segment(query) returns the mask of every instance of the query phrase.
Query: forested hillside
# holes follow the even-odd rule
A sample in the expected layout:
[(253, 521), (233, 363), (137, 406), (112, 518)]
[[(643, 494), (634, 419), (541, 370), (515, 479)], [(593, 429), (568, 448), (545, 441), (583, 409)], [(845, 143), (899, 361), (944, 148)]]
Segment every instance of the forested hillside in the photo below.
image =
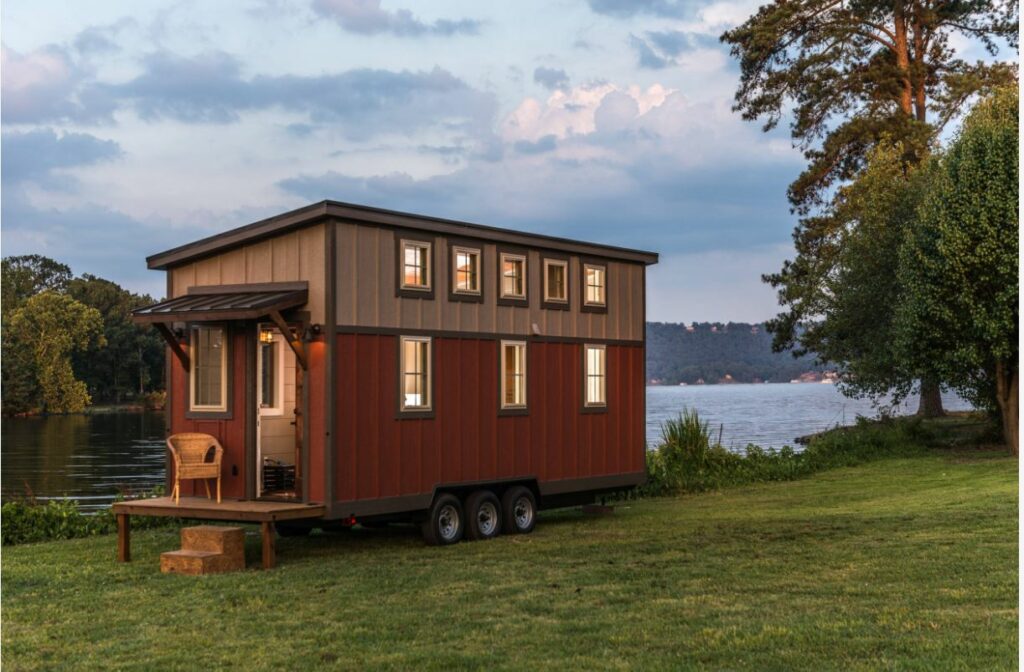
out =
[(700, 323), (686, 324), (653, 322), (647, 324), (647, 381), (667, 385), (730, 382), (787, 382), (807, 372), (820, 372), (824, 368), (815, 365), (813, 355), (796, 359), (789, 353), (773, 353), (771, 346), (772, 338), (760, 324), (734, 323)]

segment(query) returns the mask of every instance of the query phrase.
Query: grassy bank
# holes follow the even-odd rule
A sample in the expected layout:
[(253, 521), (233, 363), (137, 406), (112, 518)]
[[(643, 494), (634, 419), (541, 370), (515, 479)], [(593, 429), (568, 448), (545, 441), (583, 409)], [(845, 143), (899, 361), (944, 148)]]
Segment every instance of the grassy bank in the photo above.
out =
[[(249, 669), (362, 668), (625, 669), (1011, 669), (1017, 661), (1017, 461), (1001, 452), (953, 448), (831, 470), (797, 481), (730, 488), (719, 492), (621, 503), (614, 516), (588, 519), (574, 510), (544, 514), (534, 535), (442, 548), (425, 548), (414, 530), (364, 531), (280, 540), (278, 570), (197, 578), (159, 574), (158, 553), (178, 546), (174, 530), (150, 530), (134, 535), (134, 563), (115, 565), (113, 536), (6, 548), (3, 559), (3, 662), (6, 669), (186, 669), (232, 667)], [(258, 538), (250, 533), (247, 550), (251, 566), (258, 562)]]

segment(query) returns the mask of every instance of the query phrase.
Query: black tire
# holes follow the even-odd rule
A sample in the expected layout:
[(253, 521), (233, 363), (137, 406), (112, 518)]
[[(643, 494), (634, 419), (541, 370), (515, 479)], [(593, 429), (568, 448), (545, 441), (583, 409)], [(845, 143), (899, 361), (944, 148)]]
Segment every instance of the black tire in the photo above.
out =
[(506, 491), (502, 498), (503, 523), (502, 528), (505, 533), (514, 534), (527, 534), (533, 531), (536, 524), (537, 514), (536, 499), (530, 489), (522, 486), (514, 486)]
[(308, 536), (312, 530), (312, 526), (290, 523), (277, 523), (275, 526), (278, 535), (282, 537), (299, 537)]
[(466, 517), (465, 532), (468, 540), (482, 540), (493, 539), (501, 533), (502, 523), (501, 506), (497, 496), (487, 490), (474, 491), (467, 499), (465, 506)]
[(422, 533), (425, 540), (429, 545), (448, 545), (457, 543), (462, 539), (465, 529), (465, 518), (462, 505), (458, 498), (450, 494), (441, 494), (435, 500), (430, 510), (427, 518), (422, 525)]

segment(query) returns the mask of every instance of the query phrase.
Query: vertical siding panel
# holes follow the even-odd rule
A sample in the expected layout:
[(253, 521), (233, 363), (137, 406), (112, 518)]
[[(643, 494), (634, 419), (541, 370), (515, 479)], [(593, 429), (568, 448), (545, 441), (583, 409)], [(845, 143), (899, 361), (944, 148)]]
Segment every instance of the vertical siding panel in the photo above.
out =
[(243, 249), (245, 257), (245, 282), (250, 283), (272, 282), (272, 270), (271, 245), (270, 241), (264, 241), (254, 244)]
[(351, 279), (352, 284), (351, 295), (355, 304), (353, 311), (356, 325), (380, 326), (381, 279), (380, 270), (380, 260), (378, 252), (378, 238), (374, 230), (354, 226), (353, 242), (354, 257), (351, 263), (356, 270)]
[(239, 248), (220, 255), (221, 263), (221, 284), (241, 284), (246, 282), (245, 259), (245, 248)]

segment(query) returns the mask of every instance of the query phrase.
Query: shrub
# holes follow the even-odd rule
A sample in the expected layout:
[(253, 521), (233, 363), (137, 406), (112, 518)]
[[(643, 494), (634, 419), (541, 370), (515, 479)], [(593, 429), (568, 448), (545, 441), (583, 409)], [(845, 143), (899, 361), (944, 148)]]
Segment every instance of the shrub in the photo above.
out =
[(730, 451), (714, 441), (707, 422), (702, 421), (695, 410), (684, 410), (679, 417), (663, 424), (661, 444), (647, 455), (647, 481), (638, 494), (654, 496), (707, 491), (729, 486), (760, 482), (793, 480), (819, 471), (842, 466), (851, 466), (882, 457), (903, 456), (920, 452), (931, 437), (918, 418), (896, 419), (884, 417), (874, 422), (859, 416), (855, 426), (836, 429), (814, 437), (804, 451), (798, 452), (787, 446), (779, 450), (762, 448), (751, 443), (741, 453)]
[[(8, 545), (77, 538), (116, 532), (116, 518), (109, 508), (93, 514), (82, 513), (77, 502), (71, 499), (57, 499), (41, 502), (32, 498), (4, 503), (0, 509), (0, 543)], [(139, 517), (137, 525), (133, 520), (133, 528), (145, 529), (179, 524), (181, 520), (174, 518)], [(148, 498), (162, 495), (162, 487), (137, 495), (118, 495), (117, 500)]]

